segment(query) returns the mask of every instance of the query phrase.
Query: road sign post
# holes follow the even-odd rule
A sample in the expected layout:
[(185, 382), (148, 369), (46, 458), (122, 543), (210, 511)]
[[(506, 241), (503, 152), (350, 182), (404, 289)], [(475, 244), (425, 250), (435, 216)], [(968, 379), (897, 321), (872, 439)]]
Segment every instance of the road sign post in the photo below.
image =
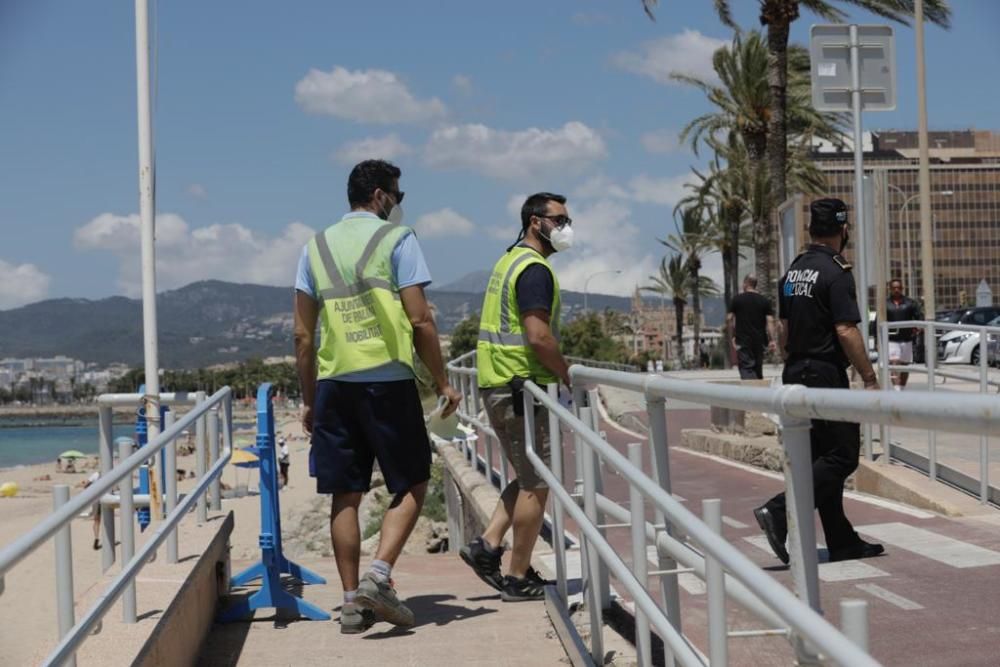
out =
[(895, 109), (896, 103), (894, 32), (891, 26), (830, 24), (812, 26), (810, 44), (812, 99), (815, 108), (820, 111), (849, 112), (853, 115), (853, 141), (855, 174), (854, 211), (857, 245), (859, 296), (862, 335), (866, 341), (869, 323), (868, 310), (868, 290), (877, 271), (870, 270), (869, 255), (875, 251), (866, 241), (870, 238), (868, 227), (871, 223), (865, 212), (863, 154), (862, 111), (887, 111)]

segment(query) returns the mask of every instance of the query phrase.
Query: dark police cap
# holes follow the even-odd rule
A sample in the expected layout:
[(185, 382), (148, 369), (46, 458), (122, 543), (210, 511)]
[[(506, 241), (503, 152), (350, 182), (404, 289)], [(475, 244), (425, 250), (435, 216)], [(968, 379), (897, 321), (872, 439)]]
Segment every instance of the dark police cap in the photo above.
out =
[(809, 227), (810, 233), (821, 236), (825, 234), (831, 235), (837, 234), (842, 226), (848, 222), (847, 206), (842, 200), (834, 198), (825, 198), (813, 201), (810, 208), (811, 219)]

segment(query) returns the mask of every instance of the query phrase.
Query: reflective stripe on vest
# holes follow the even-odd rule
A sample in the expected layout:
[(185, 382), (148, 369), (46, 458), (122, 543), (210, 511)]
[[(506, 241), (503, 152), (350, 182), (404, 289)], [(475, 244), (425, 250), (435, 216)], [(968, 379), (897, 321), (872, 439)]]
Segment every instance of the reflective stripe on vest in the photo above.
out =
[(503, 256), (494, 267), (484, 300), (483, 311), (477, 345), (477, 360), (479, 385), (484, 388), (502, 386), (515, 377), (531, 378), (541, 383), (554, 382), (556, 377), (538, 361), (527, 340), (516, 304), (516, 284), (520, 274), (532, 264), (541, 264), (547, 267), (552, 275), (554, 288), (549, 327), (557, 338), (560, 306), (559, 286), (555, 275), (545, 258), (532, 249), (521, 246)]
[[(321, 304), (321, 343), (317, 351), (317, 377), (328, 378), (370, 369), (397, 361), (413, 367), (412, 327), (401, 304), (399, 295), (392, 283), (391, 255), (397, 243), (413, 230), (374, 218), (362, 217), (343, 221), (316, 235), (310, 243), (310, 263)], [(341, 265), (334, 256), (331, 247), (336, 248)]]

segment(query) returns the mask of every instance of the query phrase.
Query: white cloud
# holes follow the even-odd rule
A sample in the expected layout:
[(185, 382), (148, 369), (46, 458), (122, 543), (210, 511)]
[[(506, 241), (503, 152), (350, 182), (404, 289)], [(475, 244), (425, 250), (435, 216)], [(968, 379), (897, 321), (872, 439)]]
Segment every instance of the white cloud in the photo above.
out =
[[(269, 237), (238, 224), (216, 224), (192, 229), (179, 215), (169, 214), (157, 215), (157, 289), (176, 288), (197, 280), (217, 279), (235, 282), (288, 286), (293, 283), (297, 262), (303, 246), (315, 232), (310, 227), (298, 222), (289, 223), (278, 236)], [(140, 222), (138, 214), (120, 215), (105, 212), (78, 228), (74, 235), (75, 246), (83, 250), (101, 250), (111, 252), (119, 262), (119, 286), (128, 296), (137, 296), (141, 291), (140, 242)]]
[(613, 64), (625, 70), (651, 78), (660, 83), (667, 84), (678, 84), (669, 78), (675, 72), (691, 75), (712, 82), (718, 81), (712, 66), (712, 54), (720, 47), (729, 43), (725, 41), (707, 36), (695, 30), (686, 29), (682, 32), (644, 43), (639, 52), (621, 52), (612, 57)]
[(47, 296), (51, 280), (50, 276), (45, 273), (33, 264), (28, 263), (16, 264), (0, 259), (0, 309), (14, 308), (43, 299)]
[(607, 176), (599, 175), (590, 178), (574, 189), (571, 194), (573, 199), (596, 199), (605, 198), (628, 199), (630, 196), (626, 189), (610, 180)]
[(645, 133), (641, 137), (641, 142), (643, 147), (647, 152), (655, 154), (662, 154), (674, 152), (679, 148), (677, 133), (670, 130), (661, 129)]
[(421, 238), (468, 236), (475, 232), (475, 224), (471, 221), (450, 208), (446, 208), (420, 216), (414, 224), (413, 228)]
[(445, 106), (437, 97), (424, 100), (417, 99), (395, 73), (384, 70), (374, 69), (353, 71), (337, 65), (329, 72), (313, 69), (295, 85), (295, 100), (306, 113), (331, 116), (363, 123), (388, 124), (422, 122), (445, 115)]
[(401, 140), (397, 134), (393, 133), (382, 137), (368, 137), (360, 140), (346, 143), (330, 156), (336, 161), (345, 164), (354, 164), (367, 159), (377, 159), (392, 160), (412, 152), (412, 148)]
[(529, 179), (557, 172), (577, 171), (607, 155), (603, 139), (595, 130), (580, 122), (572, 121), (556, 129), (530, 128), (518, 131), (497, 130), (480, 124), (472, 124), (442, 127), (434, 131), (425, 148), (425, 161), (432, 167), (445, 168), (474, 169), (492, 177), (511, 180)]
[[(590, 293), (612, 294), (622, 296), (631, 295), (636, 286), (648, 284), (648, 276), (655, 273), (659, 256), (646, 251), (652, 248), (658, 253), (660, 246), (652, 244), (652, 239), (643, 239), (638, 227), (630, 221), (631, 209), (623, 202), (605, 198), (579, 206), (572, 206), (570, 212), (574, 220), (575, 244), (571, 250), (552, 256), (562, 289), (583, 292), (585, 285)], [(621, 270), (621, 274), (602, 273)], [(595, 278), (586, 283), (591, 276)]]
[(453, 86), (461, 92), (467, 94), (473, 91), (473, 83), (471, 77), (463, 74), (456, 74), (452, 79)]
[(204, 185), (197, 183), (191, 183), (186, 189), (186, 194), (193, 198), (202, 200), (207, 199), (208, 195), (207, 190)]
[(675, 176), (656, 178), (641, 174), (629, 180), (629, 190), (632, 198), (635, 202), (668, 206), (673, 206), (688, 193), (683, 185), (691, 179), (691, 174), (684, 174)]

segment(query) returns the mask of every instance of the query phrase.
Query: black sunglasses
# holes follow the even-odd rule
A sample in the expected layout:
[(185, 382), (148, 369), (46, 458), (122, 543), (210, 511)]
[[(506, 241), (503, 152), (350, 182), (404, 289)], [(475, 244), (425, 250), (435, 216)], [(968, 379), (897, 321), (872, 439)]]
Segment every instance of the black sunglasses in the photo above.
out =
[(538, 215), (534, 217), (549, 219), (556, 223), (557, 227), (558, 226), (572, 225), (572, 220), (569, 216), (565, 215)]
[(393, 197), (397, 205), (401, 204), (405, 196), (405, 192), (399, 191), (394, 192), (387, 190), (383, 190), (383, 192)]

